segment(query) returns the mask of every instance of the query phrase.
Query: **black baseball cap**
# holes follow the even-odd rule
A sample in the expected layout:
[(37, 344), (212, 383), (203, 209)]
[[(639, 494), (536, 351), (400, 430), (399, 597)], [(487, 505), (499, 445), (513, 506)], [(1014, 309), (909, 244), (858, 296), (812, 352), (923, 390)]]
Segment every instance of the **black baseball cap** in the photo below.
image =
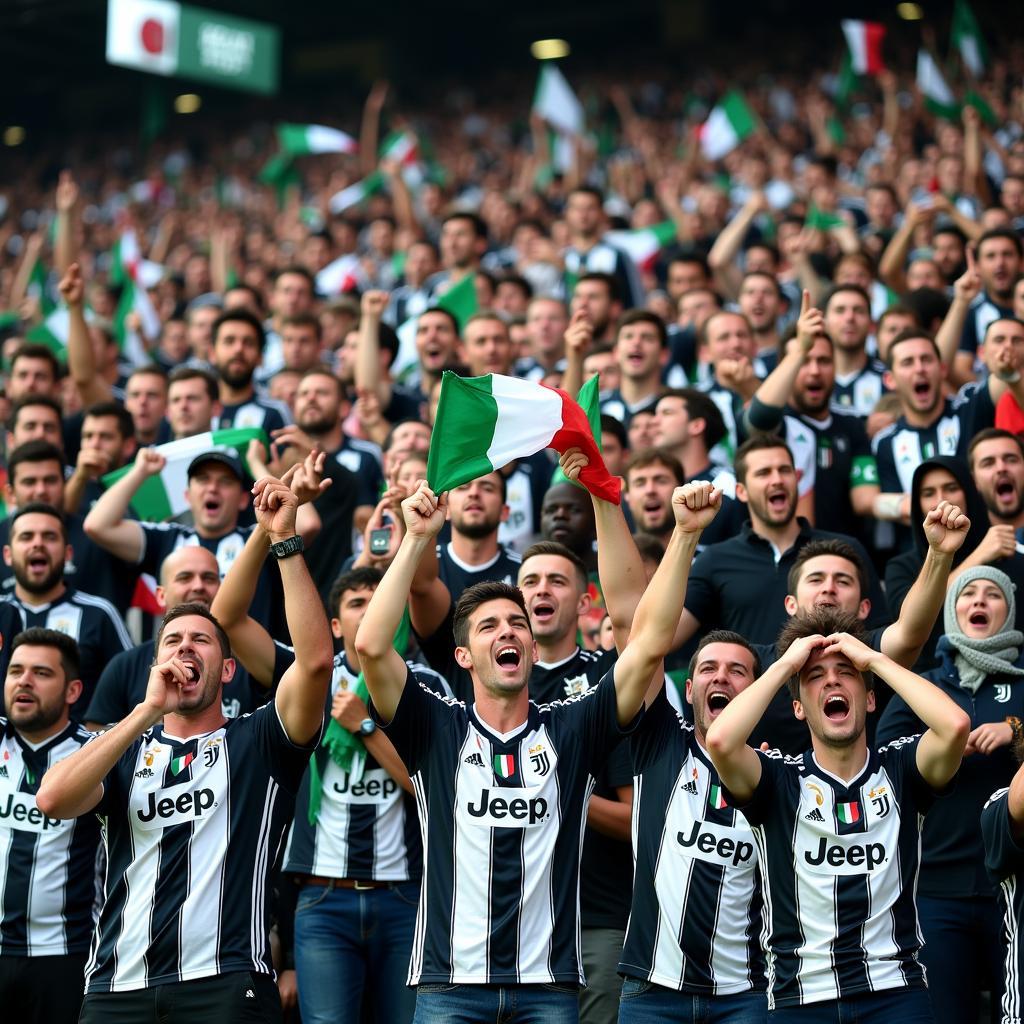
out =
[(238, 479), (244, 485), (246, 477), (240, 458), (234, 449), (228, 447), (212, 448), (198, 455), (190, 462), (187, 472), (187, 477), (191, 479), (201, 465), (211, 462), (217, 462), (227, 467)]

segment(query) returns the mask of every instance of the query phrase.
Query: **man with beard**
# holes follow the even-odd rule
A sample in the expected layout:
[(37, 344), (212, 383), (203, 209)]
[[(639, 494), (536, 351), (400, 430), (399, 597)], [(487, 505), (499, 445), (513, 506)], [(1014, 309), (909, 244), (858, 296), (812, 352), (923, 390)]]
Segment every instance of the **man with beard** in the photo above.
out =
[(862, 546), (853, 538), (811, 527), (807, 520), (797, 516), (797, 482), (792, 453), (785, 442), (776, 436), (760, 434), (745, 443), (736, 456), (737, 498), (747, 505), (750, 518), (738, 535), (705, 550), (696, 560), (691, 574), (678, 640), (685, 642), (702, 628), (713, 624), (739, 633), (752, 643), (772, 643), (784, 621), (788, 573), (804, 545), (815, 539), (840, 538), (850, 543), (866, 567), (870, 583), (866, 593), (876, 618), (886, 605), (879, 581)]
[(40, 503), (30, 503), (21, 507), (10, 517), (8, 542), (3, 547), (4, 562), (14, 571), (15, 589), (1, 598), (19, 613), (24, 628), (43, 627), (65, 633), (77, 642), (80, 654), (82, 694), (72, 713), (76, 721), (81, 721), (103, 668), (113, 655), (133, 646), (117, 609), (105, 599), (68, 587), (64, 580), (65, 564), (74, 558), (63, 517), (54, 507)]
[(374, 593), (355, 641), (371, 697), (371, 715), (386, 730), (408, 769), (421, 804), (431, 809), (422, 823), (425, 851), (425, 901), (421, 901), (409, 981), (417, 987), (417, 1019), (425, 1024), (450, 1020), (455, 1012), (470, 1020), (495, 1018), (501, 1006), (514, 1005), (524, 1021), (576, 1020), (579, 987), (584, 981), (578, 950), (579, 846), (585, 805), (596, 774), (615, 744), (633, 729), (646, 689), (672, 643), (688, 567), (699, 532), (716, 511), (717, 493), (706, 483), (681, 488), (674, 500), (678, 525), (663, 560), (637, 608), (629, 643), (611, 672), (579, 698), (539, 708), (529, 702), (528, 684), (536, 654), (527, 608), (519, 589), (498, 583), (480, 584), (462, 595), (454, 617), (455, 658), (473, 677), (473, 704), (444, 701), (409, 682), (409, 670), (390, 642), (402, 617), (418, 561), (432, 546), (445, 518), (444, 502), (423, 485), (402, 505), (407, 531), (395, 560)]
[(595, 523), (592, 503), (584, 490), (570, 482), (555, 483), (545, 492), (541, 508), (541, 540), (555, 542), (568, 548), (583, 563), (588, 573), (596, 568), (595, 539)]
[(846, 284), (835, 287), (829, 294), (824, 305), (824, 329), (833, 343), (834, 373), (835, 383), (830, 405), (835, 411), (852, 413), (865, 420), (870, 415), (886, 388), (883, 365), (870, 357), (867, 351), (867, 340), (871, 330), (871, 301), (867, 292), (857, 284)]
[[(97, 731), (121, 720), (145, 697), (147, 671), (154, 661), (155, 640), (149, 639), (125, 652), (115, 655), (103, 669), (84, 717), (87, 729)], [(156, 598), (164, 610), (183, 604), (197, 603), (210, 607), (221, 584), (219, 568), (214, 553), (196, 544), (178, 548), (165, 558), (160, 570), (160, 582), (156, 589)], [(251, 680), (243, 666), (238, 665), (232, 679), (224, 684), (221, 708), (225, 718), (234, 719), (255, 709), (269, 697), (269, 692)]]
[(453, 313), (441, 308), (432, 308), (421, 313), (416, 322), (415, 344), (418, 362), (402, 376), (403, 383), (415, 391), (419, 400), (427, 400), (440, 380), (443, 370), (454, 361), (459, 341), (459, 325)]
[(6, 1012), (29, 1024), (74, 1024), (78, 1019), (84, 985), (84, 972), (93, 930), (93, 906), (97, 897), (96, 855), (100, 840), (100, 824), (92, 814), (65, 821), (41, 814), (34, 797), (47, 770), (89, 741), (91, 734), (70, 720), (70, 711), (82, 692), (76, 642), (61, 632), (34, 627), (14, 636), (4, 687), (7, 718), (0, 718), (0, 847), (4, 852), (0, 865), (0, 995)]
[(614, 277), (606, 273), (593, 272), (583, 274), (577, 279), (572, 291), (570, 305), (571, 323), (578, 322), (578, 314), (585, 315), (591, 330), (590, 343), (595, 344), (610, 343), (615, 341), (615, 326), (623, 310), (621, 295)]
[(1024, 446), (1018, 436), (1004, 430), (991, 428), (980, 431), (972, 438), (967, 451), (968, 464), (975, 484), (987, 507), (992, 525), (1003, 528), (1009, 553), (1013, 552), (1015, 545), (1015, 531), (1024, 526)]
[(776, 278), (771, 274), (759, 271), (747, 273), (741, 283), (738, 296), (738, 307), (750, 325), (756, 347), (756, 358), (760, 360), (765, 371), (769, 373), (777, 366), (780, 349), (780, 339), (778, 324), (786, 306), (783, 294)]
[(267, 534), (280, 571), (289, 630), (295, 644), (295, 662), (283, 677), (272, 700), (252, 714), (226, 722), (221, 709), (223, 686), (236, 669), (226, 635), (204, 604), (184, 604), (168, 611), (158, 636), (145, 698), (125, 719), (48, 772), (36, 798), (46, 815), (63, 818), (93, 812), (104, 820), (108, 862), (105, 897), (88, 971), (82, 1022), (130, 1019), (134, 1022), (281, 1020), (281, 1003), (273, 975), (269, 933), (269, 874), (294, 808), (294, 795), (322, 730), (333, 653), (324, 610), (301, 555), (302, 543), (296, 532), (297, 497), (279, 480), (263, 477), (253, 488), (257, 528)]
[[(923, 816), (957, 773), (970, 729), (970, 719), (942, 690), (864, 644), (865, 632), (854, 617), (831, 610), (794, 616), (780, 636), (778, 661), (728, 703), (708, 729), (706, 747), (723, 783), (723, 802), (740, 810), (753, 829), (766, 890), (764, 931), (769, 969), (768, 1007), (779, 1024), (839, 1019), (840, 1006), (866, 1024), (899, 1020), (925, 1024), (933, 1019), (919, 954), (921, 943), (915, 904)], [(785, 761), (777, 752), (763, 753), (747, 746), (750, 734), (779, 689), (788, 684), (796, 717), (807, 720), (814, 750)], [(924, 734), (900, 739), (876, 751), (869, 750), (864, 722), (875, 703), (875, 675), (903, 698), (925, 726)], [(948, 524), (956, 528), (960, 510), (947, 507)]]
[(214, 321), (212, 332), (211, 362), (218, 374), (221, 409), (217, 422), (217, 429), (253, 427), (263, 428), (268, 434), (290, 422), (290, 412), (285, 404), (257, 396), (254, 383), (254, 374), (261, 364), (265, 342), (264, 329), (257, 316), (242, 307), (223, 311)]

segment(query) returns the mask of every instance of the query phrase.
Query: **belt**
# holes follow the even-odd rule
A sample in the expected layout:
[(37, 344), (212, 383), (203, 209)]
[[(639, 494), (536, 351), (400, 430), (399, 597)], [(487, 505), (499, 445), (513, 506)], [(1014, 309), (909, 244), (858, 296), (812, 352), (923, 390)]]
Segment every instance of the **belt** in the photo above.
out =
[(321, 886), (331, 889), (347, 889), (361, 891), (384, 889), (390, 888), (394, 883), (387, 881), (364, 880), (344, 878), (331, 878), (305, 875), (295, 877), (300, 886)]

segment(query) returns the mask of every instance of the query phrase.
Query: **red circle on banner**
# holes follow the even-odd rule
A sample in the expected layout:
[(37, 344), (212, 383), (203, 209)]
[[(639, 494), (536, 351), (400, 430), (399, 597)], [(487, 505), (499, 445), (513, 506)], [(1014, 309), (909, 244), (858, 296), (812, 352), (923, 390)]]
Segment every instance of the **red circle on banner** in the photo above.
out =
[(153, 55), (158, 55), (163, 51), (165, 39), (164, 27), (161, 22), (153, 18), (147, 18), (142, 24), (140, 30), (140, 37), (142, 45), (146, 52)]

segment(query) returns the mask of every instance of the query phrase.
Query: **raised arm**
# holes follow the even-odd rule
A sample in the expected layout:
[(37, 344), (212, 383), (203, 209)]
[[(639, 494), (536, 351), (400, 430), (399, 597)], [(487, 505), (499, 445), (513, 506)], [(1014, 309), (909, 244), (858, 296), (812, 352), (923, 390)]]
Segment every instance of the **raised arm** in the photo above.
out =
[(897, 292), (905, 291), (906, 279), (905, 275), (907, 258), (911, 247), (915, 230), (928, 219), (935, 215), (933, 210), (923, 209), (914, 202), (909, 202), (905, 211), (903, 221), (893, 235), (882, 254), (879, 264), (878, 274), (881, 281)]
[(898, 664), (909, 668), (915, 663), (930, 635), (936, 619), (943, 607), (949, 575), (955, 553), (962, 545), (970, 528), (970, 520), (954, 505), (943, 501), (925, 517), (924, 532), (929, 545), (922, 568), (903, 601), (898, 620), (886, 628), (881, 639), (881, 651)]
[(140, 522), (126, 518), (131, 500), (147, 478), (159, 473), (166, 464), (165, 458), (153, 448), (141, 448), (128, 472), (111, 487), (102, 494), (88, 514), (83, 525), (86, 533), (91, 540), (121, 560), (133, 563), (141, 561), (145, 548), (145, 535)]
[(570, 323), (564, 335), (565, 351), (565, 369), (563, 373), (561, 387), (570, 395), (577, 395), (584, 383), (583, 362), (591, 347), (593, 339), (593, 326), (584, 310), (577, 310), (572, 316)]
[(56, 227), (54, 245), (54, 261), (57, 271), (62, 275), (66, 273), (75, 258), (75, 248), (74, 227), (72, 219), (79, 196), (79, 189), (70, 171), (66, 169), (60, 173), (56, 190)]
[(410, 621), (417, 635), (424, 638), (432, 636), (442, 624), (447, 616), (452, 604), (451, 594), (445, 583), (440, 579), (436, 544), (426, 548), (421, 556), (410, 585), (409, 601)]
[(384, 380), (381, 370), (380, 357), (379, 333), (382, 316), (387, 304), (388, 292), (371, 290), (364, 293), (361, 299), (361, 313), (358, 334), (357, 352), (354, 371), (356, 389), (371, 391), (377, 396), (382, 408), (386, 408), (391, 399), (391, 384)]
[(77, 263), (71, 263), (59, 284), (59, 291), (69, 308), (69, 324), (67, 350), (67, 363), (69, 372), (85, 407), (109, 400), (112, 396), (111, 386), (98, 374), (95, 355), (84, 313), (84, 283), (80, 267)]
[(963, 360), (958, 357), (960, 341), (971, 304), (982, 291), (982, 282), (974, 261), (972, 247), (967, 245), (967, 269), (953, 284), (954, 297), (935, 337), (941, 360), (949, 369), (958, 384), (974, 378), (973, 354), (965, 353)]
[(744, 205), (719, 234), (708, 255), (708, 264), (712, 270), (716, 286), (730, 298), (735, 298), (738, 294), (741, 275), (736, 264), (743, 242), (754, 220), (759, 213), (768, 209), (768, 204), (763, 192), (755, 190), (750, 195)]
[[(333, 661), (333, 645), (323, 605), (302, 554), (294, 554), (277, 560), (283, 586), (286, 620), (294, 647), (295, 661), (285, 673), (279, 685), (275, 699), (278, 714), (287, 735), (296, 745), (307, 745), (318, 735), (321, 728)], [(273, 544), (288, 541), (296, 537), (296, 518), (298, 499), (285, 483), (272, 477), (262, 477), (255, 485), (253, 507), (259, 525)]]
[(386, 100), (389, 85), (385, 79), (374, 83), (365, 101), (360, 130), (360, 166), (364, 176), (371, 174), (376, 167), (379, 139), (381, 111)]
[(390, 721), (398, 706), (406, 681), (407, 667), (402, 657), (394, 649), (392, 641), (405, 609), (416, 568), (423, 554), (436, 543), (436, 537), (444, 523), (447, 509), (446, 495), (435, 496), (425, 482), (420, 484), (414, 494), (401, 503), (407, 531), (394, 560), (375, 591), (356, 635), (355, 645), (368, 689), (374, 704), (381, 717)]
[(642, 703), (653, 676), (672, 647), (682, 610), (690, 566), (702, 532), (714, 518), (721, 506), (721, 492), (705, 481), (697, 481), (676, 488), (671, 499), (676, 523), (663, 558), (636, 609), (628, 642), (615, 667), (614, 674), (619, 724), (624, 725), (633, 719)]

